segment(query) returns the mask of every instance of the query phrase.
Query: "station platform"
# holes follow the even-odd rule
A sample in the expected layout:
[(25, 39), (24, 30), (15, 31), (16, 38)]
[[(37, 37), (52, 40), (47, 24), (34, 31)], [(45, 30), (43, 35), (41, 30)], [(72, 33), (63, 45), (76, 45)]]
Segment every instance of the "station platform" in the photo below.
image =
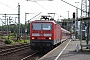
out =
[[(39, 59), (40, 60), (90, 60), (90, 50), (86, 49), (81, 51), (80, 45), (80, 41), (79, 40), (75, 40), (73, 41), (70, 39), (67, 40), (54, 49)], [(76, 45), (77, 46), (78, 44), (78, 50), (75, 49), (77, 49)]]

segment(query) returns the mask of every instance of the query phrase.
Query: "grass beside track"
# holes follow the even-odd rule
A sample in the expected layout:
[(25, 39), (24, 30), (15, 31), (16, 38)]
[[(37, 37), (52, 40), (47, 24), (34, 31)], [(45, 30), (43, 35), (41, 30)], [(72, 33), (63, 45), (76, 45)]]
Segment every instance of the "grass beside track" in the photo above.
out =
[(12, 39), (15, 38), (17, 39), (17, 37), (13, 36), (8, 36), (10, 37), (6, 36), (0, 36), (0, 39), (5, 39), (2, 41), (6, 44), (12, 44), (21, 43), (19, 44), (24, 43), (30, 43), (30, 39), (26, 39), (28, 40), (25, 39), (15, 40)]

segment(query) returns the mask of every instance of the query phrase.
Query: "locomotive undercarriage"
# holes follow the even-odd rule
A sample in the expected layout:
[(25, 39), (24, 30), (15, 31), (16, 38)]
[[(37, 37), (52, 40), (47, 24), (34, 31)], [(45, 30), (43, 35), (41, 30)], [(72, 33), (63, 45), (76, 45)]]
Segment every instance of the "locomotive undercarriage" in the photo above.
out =
[(53, 47), (53, 40), (33, 40), (35, 41), (31, 40), (30, 41), (31, 49), (34, 50), (43, 50), (52, 49)]
[(56, 42), (55, 44), (55, 40), (30, 40), (31, 49), (34, 50), (50, 50), (57, 46), (57, 45), (61, 43), (61, 42), (57, 44)]

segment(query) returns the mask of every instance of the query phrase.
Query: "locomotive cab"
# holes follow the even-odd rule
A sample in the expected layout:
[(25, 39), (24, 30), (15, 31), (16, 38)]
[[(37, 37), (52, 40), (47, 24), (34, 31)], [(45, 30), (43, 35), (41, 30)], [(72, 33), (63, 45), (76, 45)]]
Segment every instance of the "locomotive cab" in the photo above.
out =
[(44, 47), (46, 50), (47, 47), (51, 47), (53, 43), (52, 41), (53, 37), (52, 38), (53, 34), (53, 31), (52, 33), (53, 29), (52, 26), (54, 25), (50, 22), (45, 22), (41, 21), (43, 22), (39, 21), (38, 22), (36, 21), (34, 22), (31, 23), (31, 27), (30, 31), (31, 29), (30, 34), (30, 44), (32, 49), (40, 49)]

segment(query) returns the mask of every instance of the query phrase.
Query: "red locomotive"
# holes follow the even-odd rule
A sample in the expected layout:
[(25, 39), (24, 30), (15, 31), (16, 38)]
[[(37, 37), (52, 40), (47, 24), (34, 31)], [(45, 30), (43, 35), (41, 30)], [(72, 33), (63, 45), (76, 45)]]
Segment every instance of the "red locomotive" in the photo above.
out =
[[(32, 21), (30, 24), (30, 41), (31, 49), (34, 50), (47, 49), (51, 48), (49, 49), (54, 48), (52, 47), (60, 43), (64, 40), (70, 37), (70, 32), (69, 32), (66, 30), (62, 28), (60, 28), (62, 27), (53, 20), (55, 19), (49, 18), (51, 19), (47, 18), (47, 16), (41, 16), (43, 17), (39, 20)], [(41, 20), (44, 18), (46, 20)]]

